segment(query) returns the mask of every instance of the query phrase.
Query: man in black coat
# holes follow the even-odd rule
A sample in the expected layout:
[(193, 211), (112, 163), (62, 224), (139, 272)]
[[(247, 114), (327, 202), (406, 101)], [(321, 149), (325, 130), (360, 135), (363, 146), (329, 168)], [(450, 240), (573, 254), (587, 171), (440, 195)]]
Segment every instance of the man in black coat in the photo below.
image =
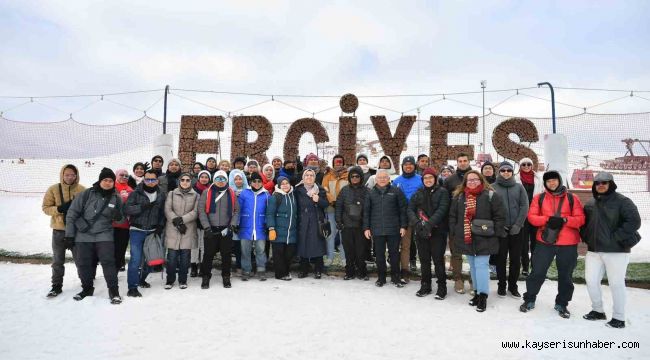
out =
[(435, 170), (427, 167), (422, 174), (422, 180), (424, 187), (420, 189), (414, 194), (409, 203), (407, 212), (410, 224), (414, 229), (422, 269), (421, 288), (415, 293), (419, 297), (423, 297), (432, 293), (431, 282), (431, 263), (433, 259), (438, 287), (436, 294), (436, 299), (443, 300), (447, 295), (445, 266), (444, 257), (447, 243), (446, 238), (447, 218), (450, 201), (447, 190), (438, 184)]
[(593, 197), (584, 206), (586, 221), (581, 231), (581, 237), (588, 245), (588, 251), (585, 261), (585, 276), (587, 287), (592, 303), (592, 311), (582, 317), (587, 320), (606, 320), (602, 299), (601, 286), (603, 275), (607, 273), (608, 282), (613, 298), (613, 312), (611, 321), (606, 325), (616, 328), (625, 328), (625, 306), (626, 296), (625, 277), (630, 255), (630, 249), (641, 239), (637, 231), (640, 227), (641, 221), (637, 207), (630, 199), (621, 194), (616, 192), (617, 187), (611, 174), (602, 171), (595, 177), (592, 189)]
[(345, 255), (346, 253), (346, 272), (344, 280), (349, 280), (354, 278), (355, 272), (355, 266), (359, 279), (368, 280), (367, 270), (365, 261), (369, 247), (368, 240), (364, 237), (363, 230), (363, 211), (365, 198), (369, 190), (365, 185), (363, 181), (364, 174), (361, 168), (356, 166), (349, 169), (348, 174), (348, 184), (342, 188), (337, 198), (335, 210), (335, 217), (337, 229), (341, 230), (341, 234)]
[(381, 288), (386, 282), (386, 270), (385, 249), (388, 244), (389, 257), (391, 269), (391, 282), (398, 287), (404, 287), (405, 281), (400, 278), (399, 247), (400, 241), (406, 232), (408, 225), (406, 212), (407, 204), (406, 198), (400, 189), (390, 184), (390, 176), (387, 170), (379, 169), (375, 177), (377, 183), (368, 193), (364, 202), (363, 228), (365, 237), (374, 241), (378, 274), (378, 279), (375, 285)]

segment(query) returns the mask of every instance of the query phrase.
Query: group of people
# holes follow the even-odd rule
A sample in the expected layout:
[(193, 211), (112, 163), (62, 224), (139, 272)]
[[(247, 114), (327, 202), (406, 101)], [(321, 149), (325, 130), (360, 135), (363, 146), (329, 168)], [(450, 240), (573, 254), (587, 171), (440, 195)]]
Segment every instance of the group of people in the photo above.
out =
[[(163, 172), (164, 158), (155, 155), (149, 163), (136, 162), (130, 175), (127, 170), (102, 168), (98, 180), (89, 190), (80, 185), (78, 169), (69, 163), (61, 168), (60, 182), (47, 189), (42, 210), (51, 217), (53, 258), (52, 288), (47, 297), (61, 294), (66, 249), (71, 249), (83, 290), (74, 297), (76, 301), (93, 295), (96, 266), (101, 263), (112, 304), (120, 303), (117, 272), (127, 270), (128, 297), (141, 297), (140, 289), (150, 287), (146, 280), (151, 269), (143, 259), (144, 240), (153, 234), (163, 237), (166, 250), (166, 289), (187, 287), (188, 277), (201, 276), (201, 288), (209, 289), (215, 253), (221, 253), (221, 277), (224, 288), (230, 288), (233, 264), (245, 282), (254, 277), (266, 281), (267, 258), (272, 254), (275, 279), (291, 281), (290, 267), (295, 256), (299, 259), (299, 279), (312, 274), (318, 280), (334, 259), (335, 238), (339, 237), (344, 249), (339, 253), (345, 265), (344, 280), (368, 280), (367, 260), (375, 258), (378, 288), (386, 284), (388, 274), (392, 284), (400, 288), (410, 281), (413, 248), (417, 248), (421, 271), (419, 298), (433, 293), (431, 266), (433, 262), (437, 286), (434, 298), (441, 300), (447, 298), (447, 279), (444, 256), (448, 244), (451, 254), (451, 270), (456, 293), (466, 292), (462, 274), (463, 254), (469, 262), (471, 299), (468, 303), (480, 312), (486, 311), (490, 280), (490, 264), (495, 264), (498, 282), (497, 296), (521, 298), (517, 284), (522, 268), (527, 284), (520, 311), (531, 311), (554, 258), (558, 269), (558, 291), (554, 307), (560, 316), (569, 318), (568, 304), (574, 291), (572, 276), (578, 259), (577, 246), (581, 239), (588, 244), (586, 279), (593, 310), (583, 317), (588, 320), (606, 319), (599, 285), (605, 272), (614, 298), (614, 312), (608, 326), (625, 327), (625, 275), (631, 249), (639, 240), (640, 215), (633, 201), (618, 193), (612, 175), (601, 171), (594, 180), (593, 197), (584, 207), (578, 198), (568, 191), (558, 171), (535, 172), (531, 158), (521, 158), (517, 175), (509, 162), (482, 164), (480, 171), (471, 168), (469, 155), (461, 153), (456, 156), (456, 166), (430, 167), (428, 155), (403, 157), (399, 176), (389, 156), (382, 156), (374, 169), (368, 165), (368, 156), (360, 154), (351, 168), (342, 155), (335, 155), (330, 166), (313, 153), (301, 160), (274, 158), (262, 167), (257, 161), (238, 157), (232, 162), (208, 158), (205, 165), (197, 161), (184, 173), (179, 159), (171, 159)], [(127, 245), (131, 248), (128, 268), (125, 259)]]

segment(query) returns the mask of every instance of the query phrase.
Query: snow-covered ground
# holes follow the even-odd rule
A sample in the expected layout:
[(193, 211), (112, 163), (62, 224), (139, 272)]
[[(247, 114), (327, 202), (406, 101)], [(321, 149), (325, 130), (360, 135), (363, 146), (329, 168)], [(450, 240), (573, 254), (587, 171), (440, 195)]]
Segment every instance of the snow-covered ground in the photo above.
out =
[[(42, 195), (34, 196), (6, 195), (0, 197), (0, 249), (20, 253), (25, 255), (32, 254), (51, 254), (51, 230), (49, 226), (50, 218), (41, 211)], [(631, 252), (631, 262), (650, 262), (650, 221), (644, 221), (640, 232), (643, 238), (639, 244)]]
[[(4, 264), (0, 265), (0, 283), (4, 284), (1, 294), (0, 359), (152, 359), (157, 358), (218, 359), (414, 359), (453, 358), (507, 359), (540, 358), (600, 359), (649, 358), (650, 350), (647, 334), (650, 329), (650, 313), (647, 290), (628, 289), (627, 328), (622, 330), (608, 328), (601, 322), (588, 322), (580, 317), (591, 309), (585, 285), (577, 285), (571, 305), (572, 319), (562, 319), (552, 310), (557, 283), (549, 281), (543, 287), (535, 310), (524, 315), (517, 310), (521, 300), (496, 297), (494, 281), (486, 313), (478, 313), (467, 304), (468, 295), (450, 294), (445, 301), (413, 296), (419, 284), (412, 283), (401, 289), (390, 286), (376, 288), (371, 281), (344, 281), (340, 278), (277, 280), (242, 282), (235, 277), (232, 289), (223, 289), (216, 280), (210, 289), (201, 291), (198, 280), (190, 279), (189, 288), (164, 290), (158, 273), (149, 277), (152, 288), (143, 290), (143, 298), (125, 298), (121, 306), (110, 305), (103, 277), (98, 273), (95, 296), (76, 303), (71, 297), (80, 287), (73, 264), (67, 264), (63, 294), (49, 301), (44, 296), (49, 287), (50, 267), (45, 265)], [(502, 349), (502, 341), (519, 341), (523, 346), (525, 341), (559, 341), (560, 349)], [(614, 349), (562, 349), (565, 343), (584, 341), (615, 341)], [(611, 316), (611, 300), (608, 287), (603, 287), (607, 314)], [(639, 349), (617, 348), (623, 342), (639, 342)], [(125, 273), (119, 273), (120, 285), (124, 296)]]

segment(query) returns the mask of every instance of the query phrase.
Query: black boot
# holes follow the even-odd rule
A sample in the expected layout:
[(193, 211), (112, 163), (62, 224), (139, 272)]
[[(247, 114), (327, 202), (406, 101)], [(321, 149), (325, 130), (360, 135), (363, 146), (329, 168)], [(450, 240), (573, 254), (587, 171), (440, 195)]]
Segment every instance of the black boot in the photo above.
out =
[(77, 301), (83, 300), (85, 297), (89, 296), (93, 296), (94, 292), (94, 287), (83, 287), (81, 292), (75, 295), (73, 298)]
[(205, 275), (203, 275), (202, 279), (201, 288), (204, 289), (208, 289), (209, 287), (209, 286), (211, 275), (209, 274)]
[(224, 276), (223, 278), (222, 276), (223, 287), (225, 288), (229, 288), (233, 287), (231, 285), (230, 277), (228, 276)]
[(478, 302), (476, 310), (478, 312), (483, 312), (486, 310), (488, 294), (480, 293), (479, 295)]
[(472, 306), (477, 306), (479, 302), (479, 295), (477, 294), (475, 294), (469, 302), (469, 305)]
[(506, 284), (504, 283), (500, 283), (498, 284), (497, 295), (500, 297), (506, 297)]
[(191, 266), (190, 277), (197, 277), (198, 275), (198, 265), (195, 263), (191, 263)]
[(113, 287), (108, 289), (109, 291), (109, 297), (111, 304), (121, 304), (122, 300), (122, 298), (119, 294), (119, 288), (117, 287)]
[(62, 285), (60, 284), (54, 284), (56, 285), (52, 285), (52, 289), (48, 292), (47, 297), (48, 298), (53, 298), (57, 296), (62, 293)]
[(591, 310), (588, 314), (584, 315), (583, 314), (583, 319), (590, 320), (590, 321), (599, 320), (607, 320), (606, 315), (603, 311), (603, 313)]
[(378, 287), (383, 287), (386, 283), (386, 275), (384, 274), (379, 274), (378, 277), (378, 279), (375, 284)]
[(421, 284), (421, 288), (416, 292), (416, 296), (420, 297), (424, 297), (431, 294), (432, 293), (431, 284), (429, 284), (422, 282)]
[(438, 285), (437, 291), (435, 297), (435, 299), (439, 300), (443, 300), (446, 298), (447, 294), (447, 290), (446, 285)]

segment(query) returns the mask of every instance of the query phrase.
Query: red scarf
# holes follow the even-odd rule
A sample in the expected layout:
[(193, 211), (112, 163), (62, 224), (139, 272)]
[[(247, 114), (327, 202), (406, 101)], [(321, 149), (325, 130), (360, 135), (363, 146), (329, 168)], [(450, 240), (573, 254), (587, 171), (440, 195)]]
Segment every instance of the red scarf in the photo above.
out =
[(464, 223), (464, 240), (465, 244), (472, 244), (471, 222), (475, 216), (476, 212), (476, 197), (484, 190), (483, 184), (481, 184), (474, 189), (466, 187), (464, 191), (466, 202), (465, 206)]
[(521, 171), (520, 172), (520, 177), (522, 184), (530, 185), (534, 185), (534, 172), (532, 171), (527, 172)]

